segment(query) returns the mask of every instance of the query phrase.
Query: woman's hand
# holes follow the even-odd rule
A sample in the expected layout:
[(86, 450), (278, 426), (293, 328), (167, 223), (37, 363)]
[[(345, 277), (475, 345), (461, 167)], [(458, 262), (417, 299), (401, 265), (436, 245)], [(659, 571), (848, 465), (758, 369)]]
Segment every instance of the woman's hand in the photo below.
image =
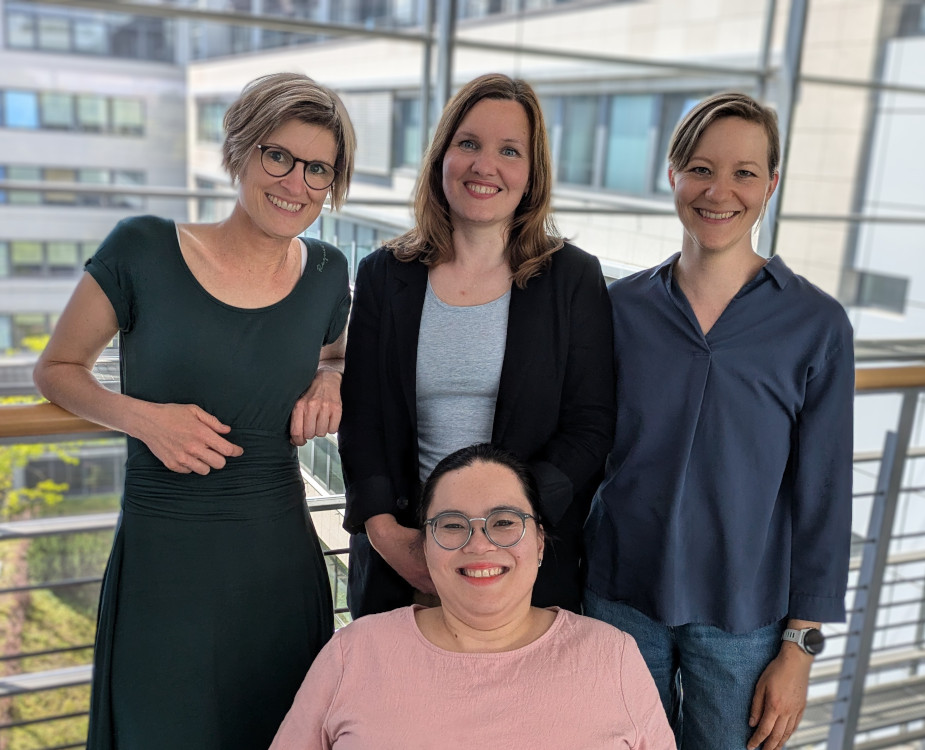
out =
[(137, 428), (132, 431), (169, 470), (180, 473), (208, 474), (211, 470), (224, 468), (228, 457), (242, 456), (243, 449), (222, 437), (232, 429), (194, 404), (160, 404), (136, 401), (138, 411)]
[(337, 340), (321, 348), (318, 367), (314, 378), (307, 391), (297, 401), (290, 418), (290, 438), (293, 445), (301, 446), (314, 437), (323, 437), (328, 434), (337, 432), (342, 414), (341, 385), (346, 345), (346, 327)]
[(418, 591), (428, 594), (436, 594), (424, 556), (421, 531), (401, 526), (391, 514), (380, 514), (367, 520), (365, 525), (368, 536), (373, 547), (393, 569)]
[[(758, 681), (751, 707), (749, 726), (757, 728), (746, 745), (749, 750), (761, 747), (765, 750), (781, 750), (798, 726), (804, 712), (813, 657), (805, 653), (794, 643), (784, 642), (778, 655), (767, 667)], [(819, 625), (810, 623), (806, 627)]]
[(341, 402), (340, 389), (342, 374), (334, 369), (319, 369), (316, 374), (309, 388), (297, 401), (292, 413), (290, 423), (290, 440), (294, 445), (301, 446), (314, 437), (321, 437), (337, 431), (341, 416)]

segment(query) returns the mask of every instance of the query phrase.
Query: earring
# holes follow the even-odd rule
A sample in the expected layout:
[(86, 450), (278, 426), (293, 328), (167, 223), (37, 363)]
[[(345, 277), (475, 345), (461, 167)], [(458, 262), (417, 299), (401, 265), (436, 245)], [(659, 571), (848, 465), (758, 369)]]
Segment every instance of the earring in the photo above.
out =
[(538, 557), (538, 568), (542, 566), (543, 560), (544, 559), (540, 557), (539, 559)]

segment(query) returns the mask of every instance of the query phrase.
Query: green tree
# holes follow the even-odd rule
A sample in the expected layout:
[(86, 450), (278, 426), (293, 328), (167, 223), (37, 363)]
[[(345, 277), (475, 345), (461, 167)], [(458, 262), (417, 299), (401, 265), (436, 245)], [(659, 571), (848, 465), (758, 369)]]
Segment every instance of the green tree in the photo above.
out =
[[(31, 509), (41, 505), (52, 506), (60, 502), (68, 488), (68, 484), (46, 479), (41, 480), (31, 487), (23, 486), (18, 487), (14, 486), (15, 471), (26, 467), (30, 461), (52, 454), (65, 463), (76, 464), (80, 461), (75, 457), (55, 444), (45, 443), (23, 443), (8, 445), (0, 445), (0, 518), (7, 519), (13, 517), (27, 515)], [(39, 398), (31, 396), (0, 398), (0, 406), (16, 404), (39, 403)]]

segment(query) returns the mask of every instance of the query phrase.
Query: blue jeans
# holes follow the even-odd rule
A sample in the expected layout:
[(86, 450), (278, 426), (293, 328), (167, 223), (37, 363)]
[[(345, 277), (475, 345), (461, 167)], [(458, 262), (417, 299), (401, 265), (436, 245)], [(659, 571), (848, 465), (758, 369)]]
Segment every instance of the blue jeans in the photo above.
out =
[(766, 667), (778, 653), (785, 620), (742, 635), (728, 633), (713, 626), (698, 624), (668, 626), (658, 623), (627, 604), (607, 600), (586, 588), (584, 602), (584, 614), (611, 624), (633, 636), (653, 677), (680, 750), (744, 750), (754, 730), (747, 725), (756, 683)]

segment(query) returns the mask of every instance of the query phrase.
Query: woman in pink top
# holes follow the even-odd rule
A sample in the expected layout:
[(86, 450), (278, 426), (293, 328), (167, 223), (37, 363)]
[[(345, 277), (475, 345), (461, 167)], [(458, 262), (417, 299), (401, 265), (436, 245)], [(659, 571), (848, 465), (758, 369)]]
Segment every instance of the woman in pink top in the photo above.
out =
[(666, 750), (676, 747), (655, 687), (632, 637), (608, 625), (564, 610), (531, 607), (531, 593), (544, 552), (544, 532), (539, 520), (536, 483), (525, 467), (506, 451), (484, 444), (463, 449), (441, 460), (424, 486), (421, 510), (425, 557), (442, 606), (429, 609), (415, 606), (364, 617), (338, 632), (315, 660), (270, 750), (369, 750), (500, 747), (507, 750), (552, 748)]

